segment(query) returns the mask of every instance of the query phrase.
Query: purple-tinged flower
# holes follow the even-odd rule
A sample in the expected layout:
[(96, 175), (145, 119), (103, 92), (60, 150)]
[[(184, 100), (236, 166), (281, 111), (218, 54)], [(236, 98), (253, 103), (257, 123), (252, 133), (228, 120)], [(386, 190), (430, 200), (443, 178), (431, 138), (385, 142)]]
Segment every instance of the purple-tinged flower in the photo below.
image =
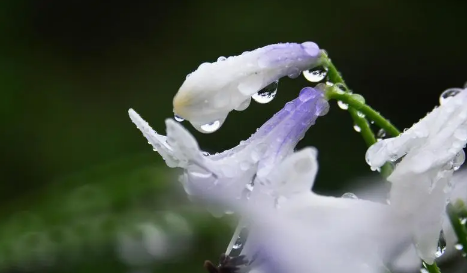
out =
[(390, 204), (402, 214), (418, 220), (413, 225), (414, 240), (420, 257), (426, 262), (430, 264), (441, 254), (437, 252), (440, 232), (442, 228), (444, 211), (452, 185), (451, 179), (454, 171), (458, 169), (464, 162), (465, 156), (463, 149), (467, 142), (467, 89), (450, 89), (443, 92), (440, 99), (441, 105), (399, 136), (379, 141), (368, 149), (366, 156), (367, 161), (373, 169), (380, 167), (387, 161), (395, 162), (401, 158), (394, 171), (388, 178), (392, 185), (390, 193)]
[(215, 131), (203, 129), (203, 125), (214, 123), (217, 128), (222, 125), (230, 111), (235, 109), (240, 111), (247, 108), (251, 100), (252, 95), (285, 76), (296, 77), (303, 71), (314, 67), (318, 65), (321, 53), (319, 48), (314, 42), (305, 42), (301, 44), (295, 43), (287, 43), (270, 45), (236, 56), (226, 58), (220, 57), (217, 62), (201, 64), (198, 69), (188, 75), (173, 100), (174, 112), (178, 116), (187, 120), (198, 130), (205, 133)]
[(240, 199), (247, 199), (251, 193), (254, 179), (267, 182), (272, 177), (266, 176), (281, 162), (288, 156), (293, 153), (295, 146), (318, 117), (327, 113), (329, 108), (329, 104), (321, 91), (308, 87), (301, 90), (299, 97), (287, 103), (284, 107), (262, 126), (248, 139), (232, 149), (213, 155), (204, 155), (193, 136), (181, 125), (171, 119), (166, 119), (167, 136), (158, 135), (133, 109), (128, 110), (130, 117), (143, 134), (164, 159), (169, 167), (179, 167), (185, 169), (181, 179), (186, 191), (190, 195), (203, 198), (207, 197), (212, 199), (219, 195), (229, 199), (233, 202)]

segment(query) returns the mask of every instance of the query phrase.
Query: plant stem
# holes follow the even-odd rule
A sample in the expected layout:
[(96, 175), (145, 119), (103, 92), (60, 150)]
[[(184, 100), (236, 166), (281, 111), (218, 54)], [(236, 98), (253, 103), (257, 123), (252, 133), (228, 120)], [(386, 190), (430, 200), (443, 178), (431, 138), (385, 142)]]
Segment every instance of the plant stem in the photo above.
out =
[(467, 257), (467, 231), (460, 219), (459, 216), (458, 210), (450, 203), (449, 203), (446, 208), (447, 213), (451, 224), (455, 232), (458, 239), (458, 243), (463, 246), (462, 247), (462, 251), (466, 254), (462, 256)]
[(434, 263), (430, 265), (424, 262), (423, 261), (423, 266), (427, 269), (429, 273), (441, 273), (440, 269), (439, 268), (435, 262)]

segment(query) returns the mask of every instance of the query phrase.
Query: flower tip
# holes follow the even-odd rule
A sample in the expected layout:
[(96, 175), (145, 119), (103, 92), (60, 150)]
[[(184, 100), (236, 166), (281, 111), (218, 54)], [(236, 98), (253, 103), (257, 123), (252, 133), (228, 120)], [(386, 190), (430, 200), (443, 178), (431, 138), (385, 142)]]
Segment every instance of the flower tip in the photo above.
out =
[(302, 43), (302, 47), (303, 47), (306, 53), (313, 57), (318, 57), (318, 56), (320, 53), (320, 49), (318, 45), (316, 43), (308, 41), (309, 42), (306, 42)]

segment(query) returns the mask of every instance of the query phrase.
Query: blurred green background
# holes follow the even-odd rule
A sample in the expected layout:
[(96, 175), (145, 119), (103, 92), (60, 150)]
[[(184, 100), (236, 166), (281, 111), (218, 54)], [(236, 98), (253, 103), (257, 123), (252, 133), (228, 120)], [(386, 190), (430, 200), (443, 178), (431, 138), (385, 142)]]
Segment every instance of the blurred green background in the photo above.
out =
[[(134, 107), (159, 133), (165, 133), (164, 119), (172, 117), (172, 98), (187, 75), (203, 62), (214, 61), (220, 56), (231, 56), (272, 43), (314, 41), (327, 51), (353, 91), (363, 95), (367, 102), (401, 128), (408, 127), (432, 109), (442, 91), (450, 87), (462, 87), (467, 80), (467, 2), (443, 1), (420, 4), (403, 0), (307, 1), (171, 1), (36, 0), (1, 0), (0, 5), (0, 74), (2, 131), (2, 182), (0, 186), (0, 269), (9, 272), (201, 272), (204, 259), (216, 259), (230, 240), (231, 222), (214, 218), (189, 203), (176, 179), (128, 118), (127, 110)], [(319, 149), (320, 170), (316, 184), (317, 192), (341, 194), (349, 189), (348, 181), (371, 173), (364, 160), (365, 143), (353, 129), (350, 117), (333, 103), (330, 114), (318, 120), (298, 147), (315, 146)], [(303, 77), (281, 80), (276, 98), (267, 105), (253, 104), (245, 112), (233, 112), (220, 130), (214, 134), (202, 135), (187, 125), (207, 152), (222, 151), (238, 144), (297, 94), (302, 87), (309, 85)], [(150, 237), (165, 248), (149, 250), (140, 244)]]

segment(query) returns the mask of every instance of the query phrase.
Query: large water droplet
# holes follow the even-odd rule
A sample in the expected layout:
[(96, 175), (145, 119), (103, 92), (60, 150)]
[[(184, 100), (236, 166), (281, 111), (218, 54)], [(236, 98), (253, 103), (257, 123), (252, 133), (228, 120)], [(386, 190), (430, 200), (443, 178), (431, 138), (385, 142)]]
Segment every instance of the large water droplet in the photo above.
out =
[(303, 75), (308, 81), (313, 82), (319, 82), (323, 80), (326, 77), (328, 69), (324, 67), (319, 67), (309, 70), (303, 71)]
[(174, 115), (174, 119), (178, 122), (181, 122), (185, 120), (181, 117), (175, 114)]
[(353, 127), (353, 129), (357, 132), (361, 132), (361, 129), (356, 123)]
[(344, 110), (347, 110), (348, 108), (348, 104), (344, 103), (344, 102), (339, 100), (337, 103), (339, 107), (340, 108)]
[(436, 258), (438, 258), (442, 256), (445, 252), (446, 248), (446, 242), (444, 236), (444, 232), (442, 231), (441, 230), (438, 243), (437, 250), (435, 254)]
[(455, 96), (461, 92), (463, 90), (459, 88), (452, 88), (445, 90), (440, 96), (439, 100), (441, 105), (442, 104), (448, 99)]
[(252, 96), (252, 99), (259, 103), (264, 104), (271, 102), (275, 97), (277, 93), (278, 88), (278, 84), (279, 80), (273, 82)]
[(354, 193), (346, 192), (348, 193), (344, 193), (342, 196), (342, 198), (351, 199), (358, 199), (358, 198)]
[(201, 125), (200, 128), (203, 132), (207, 133), (211, 133), (217, 131), (219, 129), (221, 124), (218, 120), (207, 124)]

